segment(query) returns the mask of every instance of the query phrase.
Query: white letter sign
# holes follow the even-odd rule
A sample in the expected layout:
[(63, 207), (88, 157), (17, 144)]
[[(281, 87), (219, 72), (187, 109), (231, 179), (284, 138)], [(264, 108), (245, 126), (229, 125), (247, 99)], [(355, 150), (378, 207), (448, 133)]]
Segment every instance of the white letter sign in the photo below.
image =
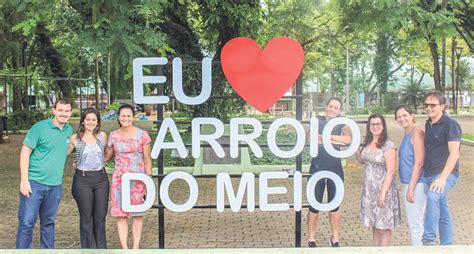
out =
[(161, 84), (166, 82), (166, 76), (143, 76), (143, 65), (166, 65), (168, 61), (166, 58), (158, 57), (153, 57), (151, 58), (135, 58), (133, 61), (133, 91), (134, 99), (135, 103), (142, 104), (164, 104), (169, 102), (169, 96), (144, 96), (144, 84)]
[[(199, 190), (198, 185), (194, 177), (188, 173), (182, 172), (173, 172), (164, 177), (160, 187), (160, 197), (164, 206), (168, 209), (172, 211), (179, 212), (184, 212), (189, 210), (193, 208), (196, 203), (198, 199), (198, 194)], [(190, 193), (188, 201), (180, 205), (176, 204), (170, 199), (169, 194), (169, 187), (172, 181), (177, 180), (175, 179), (180, 179), (184, 180), (188, 184)]]
[(224, 187), (228, 194), (228, 198), (231, 209), (234, 212), (239, 212), (242, 205), (243, 197), (247, 188), (247, 209), (249, 212), (253, 212), (255, 208), (255, 177), (253, 173), (246, 172), (242, 174), (239, 186), (237, 191), (237, 195), (235, 195), (229, 173), (219, 173), (217, 176), (217, 185), (216, 189), (217, 193), (217, 212), (224, 212)]
[[(152, 178), (144, 174), (140, 173), (126, 173), (122, 175), (121, 193), (122, 195), (121, 201), (123, 211), (128, 212), (142, 212), (148, 210), (153, 204), (155, 197), (156, 189)], [(141, 181), (145, 184), (147, 192), (147, 196), (145, 202), (139, 205), (132, 205), (130, 198), (130, 183), (132, 180)]]

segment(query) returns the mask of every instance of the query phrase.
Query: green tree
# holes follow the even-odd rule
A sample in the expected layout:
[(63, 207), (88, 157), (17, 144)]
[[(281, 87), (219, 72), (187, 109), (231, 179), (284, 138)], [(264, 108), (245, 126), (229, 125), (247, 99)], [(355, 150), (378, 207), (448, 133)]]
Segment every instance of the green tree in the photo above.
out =
[(379, 1), (351, 1), (339, 0), (338, 2), (341, 8), (344, 22), (353, 25), (362, 31), (369, 32), (374, 30), (389, 33), (397, 43), (399, 48), (416, 41), (424, 41), (429, 47), (431, 55), (432, 67), (431, 75), (433, 76), (436, 90), (445, 90), (441, 87), (440, 76), (440, 69), (438, 47), (437, 41), (444, 37), (448, 37), (456, 34), (456, 25), (459, 21), (454, 14), (454, 10), (443, 10), (440, 4), (433, 0), (413, 1), (397, 1), (393, 0)]
[[(185, 2), (173, 1), (166, 4), (163, 10), (163, 22), (161, 26), (176, 54), (185, 60), (201, 60), (205, 55), (210, 56), (216, 61), (220, 60), (220, 53), (226, 42), (233, 38), (241, 36), (256, 37), (261, 19), (261, 7), (257, 1), (246, 1), (189, 1)], [(204, 116), (214, 116), (223, 119), (227, 119), (237, 112), (243, 109), (244, 101), (238, 100), (212, 99), (201, 105), (190, 107), (182, 105), (180, 109), (190, 113), (192, 117)], [(195, 95), (200, 91), (201, 71), (200, 66), (190, 66), (185, 70), (184, 92), (189, 95)], [(213, 95), (228, 95), (235, 94), (225, 79), (220, 67), (213, 69)]]
[[(403, 88), (402, 90), (403, 102), (413, 108), (416, 113), (418, 109), (418, 106), (423, 100), (424, 95), (426, 90), (422, 83), (424, 76), (425, 78), (425, 73), (421, 73), (421, 74), (417, 71), (415, 67), (412, 67), (407, 71), (410, 76), (410, 78)], [(417, 79), (415, 75), (419, 76)]]

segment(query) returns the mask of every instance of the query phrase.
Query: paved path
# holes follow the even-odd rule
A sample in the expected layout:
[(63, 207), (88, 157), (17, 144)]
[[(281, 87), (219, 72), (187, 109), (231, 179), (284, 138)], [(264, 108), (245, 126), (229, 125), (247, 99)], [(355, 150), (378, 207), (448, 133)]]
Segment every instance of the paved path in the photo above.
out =
[[(280, 212), (262, 212), (258, 210), (252, 213), (245, 211), (234, 213), (229, 210), (219, 214), (215, 209), (200, 210), (194, 209), (189, 212), (177, 213), (167, 211), (165, 214), (166, 248), (211, 248), (266, 247), (294, 247), (294, 211)], [(0, 180), (0, 248), (14, 248), (17, 223), (19, 173), (18, 165), (20, 145), (24, 137), (23, 135), (12, 135), (10, 144), (0, 146), (0, 169), (2, 173)], [(474, 147), (463, 146), (461, 152), (462, 169), (459, 181), (449, 195), (451, 209), (454, 221), (454, 238), (456, 244), (474, 244), (474, 198), (474, 157)], [(341, 231), (341, 243), (345, 246), (370, 246), (372, 237), (370, 229), (363, 227), (359, 220), (361, 185), (363, 173), (361, 168), (354, 166), (353, 159), (349, 159), (349, 169), (346, 169), (345, 198), (341, 208), (343, 220)], [(67, 164), (63, 187), (63, 197), (60, 205), (56, 228), (56, 248), (80, 248), (78, 219), (79, 218), (76, 205), (70, 191), (73, 172), (70, 159)], [(158, 244), (158, 233), (157, 210), (150, 210), (146, 217), (142, 243), (142, 248), (156, 248)], [(198, 204), (215, 203), (215, 179), (202, 180), (202, 178), (199, 182), (200, 191)], [(408, 229), (404, 211), (402, 217), (403, 225), (393, 233), (392, 245), (409, 245)], [(317, 238), (318, 245), (325, 246), (330, 233), (327, 216), (324, 212), (320, 220)], [(107, 220), (107, 232), (109, 248), (119, 248), (115, 219), (109, 216)], [(186, 199), (188, 190), (183, 184), (177, 183), (171, 186), (172, 199), (177, 201)], [(403, 133), (390, 118), (388, 122), (390, 136), (398, 143)], [(474, 134), (474, 118), (460, 118), (462, 129)], [(305, 216), (308, 209), (303, 209), (302, 226), (302, 240), (306, 238)], [(271, 186), (286, 185), (291, 191), (291, 181), (273, 181)], [(39, 229), (35, 227), (34, 247), (39, 249)], [(291, 194), (272, 199), (291, 203)], [(424, 120), (420, 118), (417, 123), (421, 124)], [(111, 125), (105, 128), (115, 128)]]

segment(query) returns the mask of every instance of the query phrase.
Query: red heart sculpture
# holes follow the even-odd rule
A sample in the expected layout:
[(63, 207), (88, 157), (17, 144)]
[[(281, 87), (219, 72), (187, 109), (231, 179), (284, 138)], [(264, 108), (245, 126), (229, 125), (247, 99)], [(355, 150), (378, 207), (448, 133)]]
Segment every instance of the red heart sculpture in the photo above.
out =
[(299, 42), (288, 37), (278, 37), (271, 40), (263, 50), (262, 50), (254, 40), (244, 37), (239, 37), (228, 41), (222, 50), (221, 55), (221, 63), (224, 74), (232, 87), (245, 101), (260, 111), (264, 112), (271, 108), (289, 89), (295, 82), (301, 71), (304, 61), (304, 52)]

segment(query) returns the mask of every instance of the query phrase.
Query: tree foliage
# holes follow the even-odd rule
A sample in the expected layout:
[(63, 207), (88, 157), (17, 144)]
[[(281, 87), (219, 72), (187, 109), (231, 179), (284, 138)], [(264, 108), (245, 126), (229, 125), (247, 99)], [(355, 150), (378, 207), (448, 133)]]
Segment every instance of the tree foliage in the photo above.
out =
[[(317, 82), (322, 91), (343, 97), (362, 93), (366, 94), (366, 102), (370, 102), (378, 94), (384, 94), (392, 84), (397, 83), (396, 74), (406, 70), (414, 70), (405, 74), (415, 81), (406, 84), (406, 91), (416, 89), (420, 77), (432, 76), (436, 89), (445, 90), (440, 81), (440, 71), (441, 39), (447, 38), (447, 57), (451, 56), (451, 39), (456, 37), (457, 44), (464, 48), (464, 54), (473, 54), (474, 7), (471, 0), (448, 1), (445, 9), (440, 1), (431, 0), (409, 1), (385, 0), (342, 0), (320, 1), (309, 0), (267, 1), (243, 0), (219, 1), (215, 0), (141, 1), (136, 0), (126, 1), (112, 0), (38, 1), (0, 0), (0, 74), (19, 74), (27, 72), (34, 76), (67, 77), (87, 78), (88, 82), (69, 82), (62, 80), (48, 83), (36, 81), (34, 88), (45, 90), (39, 96), (44, 99), (49, 90), (57, 91), (63, 96), (71, 97), (85, 87), (105, 92), (109, 84), (111, 98), (131, 98), (132, 84), (132, 60), (137, 57), (161, 56), (170, 59), (179, 56), (185, 61), (195, 61), (199, 64), (184, 65), (184, 92), (191, 96), (200, 92), (201, 82), (201, 68), (199, 63), (205, 55), (219, 62), (221, 49), (232, 38), (243, 36), (254, 38), (262, 48), (273, 38), (279, 36), (289, 36), (299, 41), (305, 51), (304, 78), (306, 87)], [(244, 103), (240, 100), (213, 99), (202, 105), (189, 107), (180, 104), (179, 109), (190, 116), (214, 116), (226, 119), (243, 109)], [(234, 95), (218, 64), (213, 67), (213, 95)], [(18, 110), (26, 107), (25, 96), (28, 90), (20, 79), (12, 79), (13, 107)], [(171, 80), (171, 65), (160, 68), (149, 68), (145, 70), (147, 75), (165, 75)], [(344, 86), (347, 82), (352, 86), (351, 95), (344, 95)], [(158, 93), (156, 86), (147, 86), (146, 93)], [(167, 94), (171, 94), (170, 81), (163, 90)], [(469, 88), (469, 78), (463, 78), (462, 82)], [(470, 72), (465, 67), (461, 71)]]

